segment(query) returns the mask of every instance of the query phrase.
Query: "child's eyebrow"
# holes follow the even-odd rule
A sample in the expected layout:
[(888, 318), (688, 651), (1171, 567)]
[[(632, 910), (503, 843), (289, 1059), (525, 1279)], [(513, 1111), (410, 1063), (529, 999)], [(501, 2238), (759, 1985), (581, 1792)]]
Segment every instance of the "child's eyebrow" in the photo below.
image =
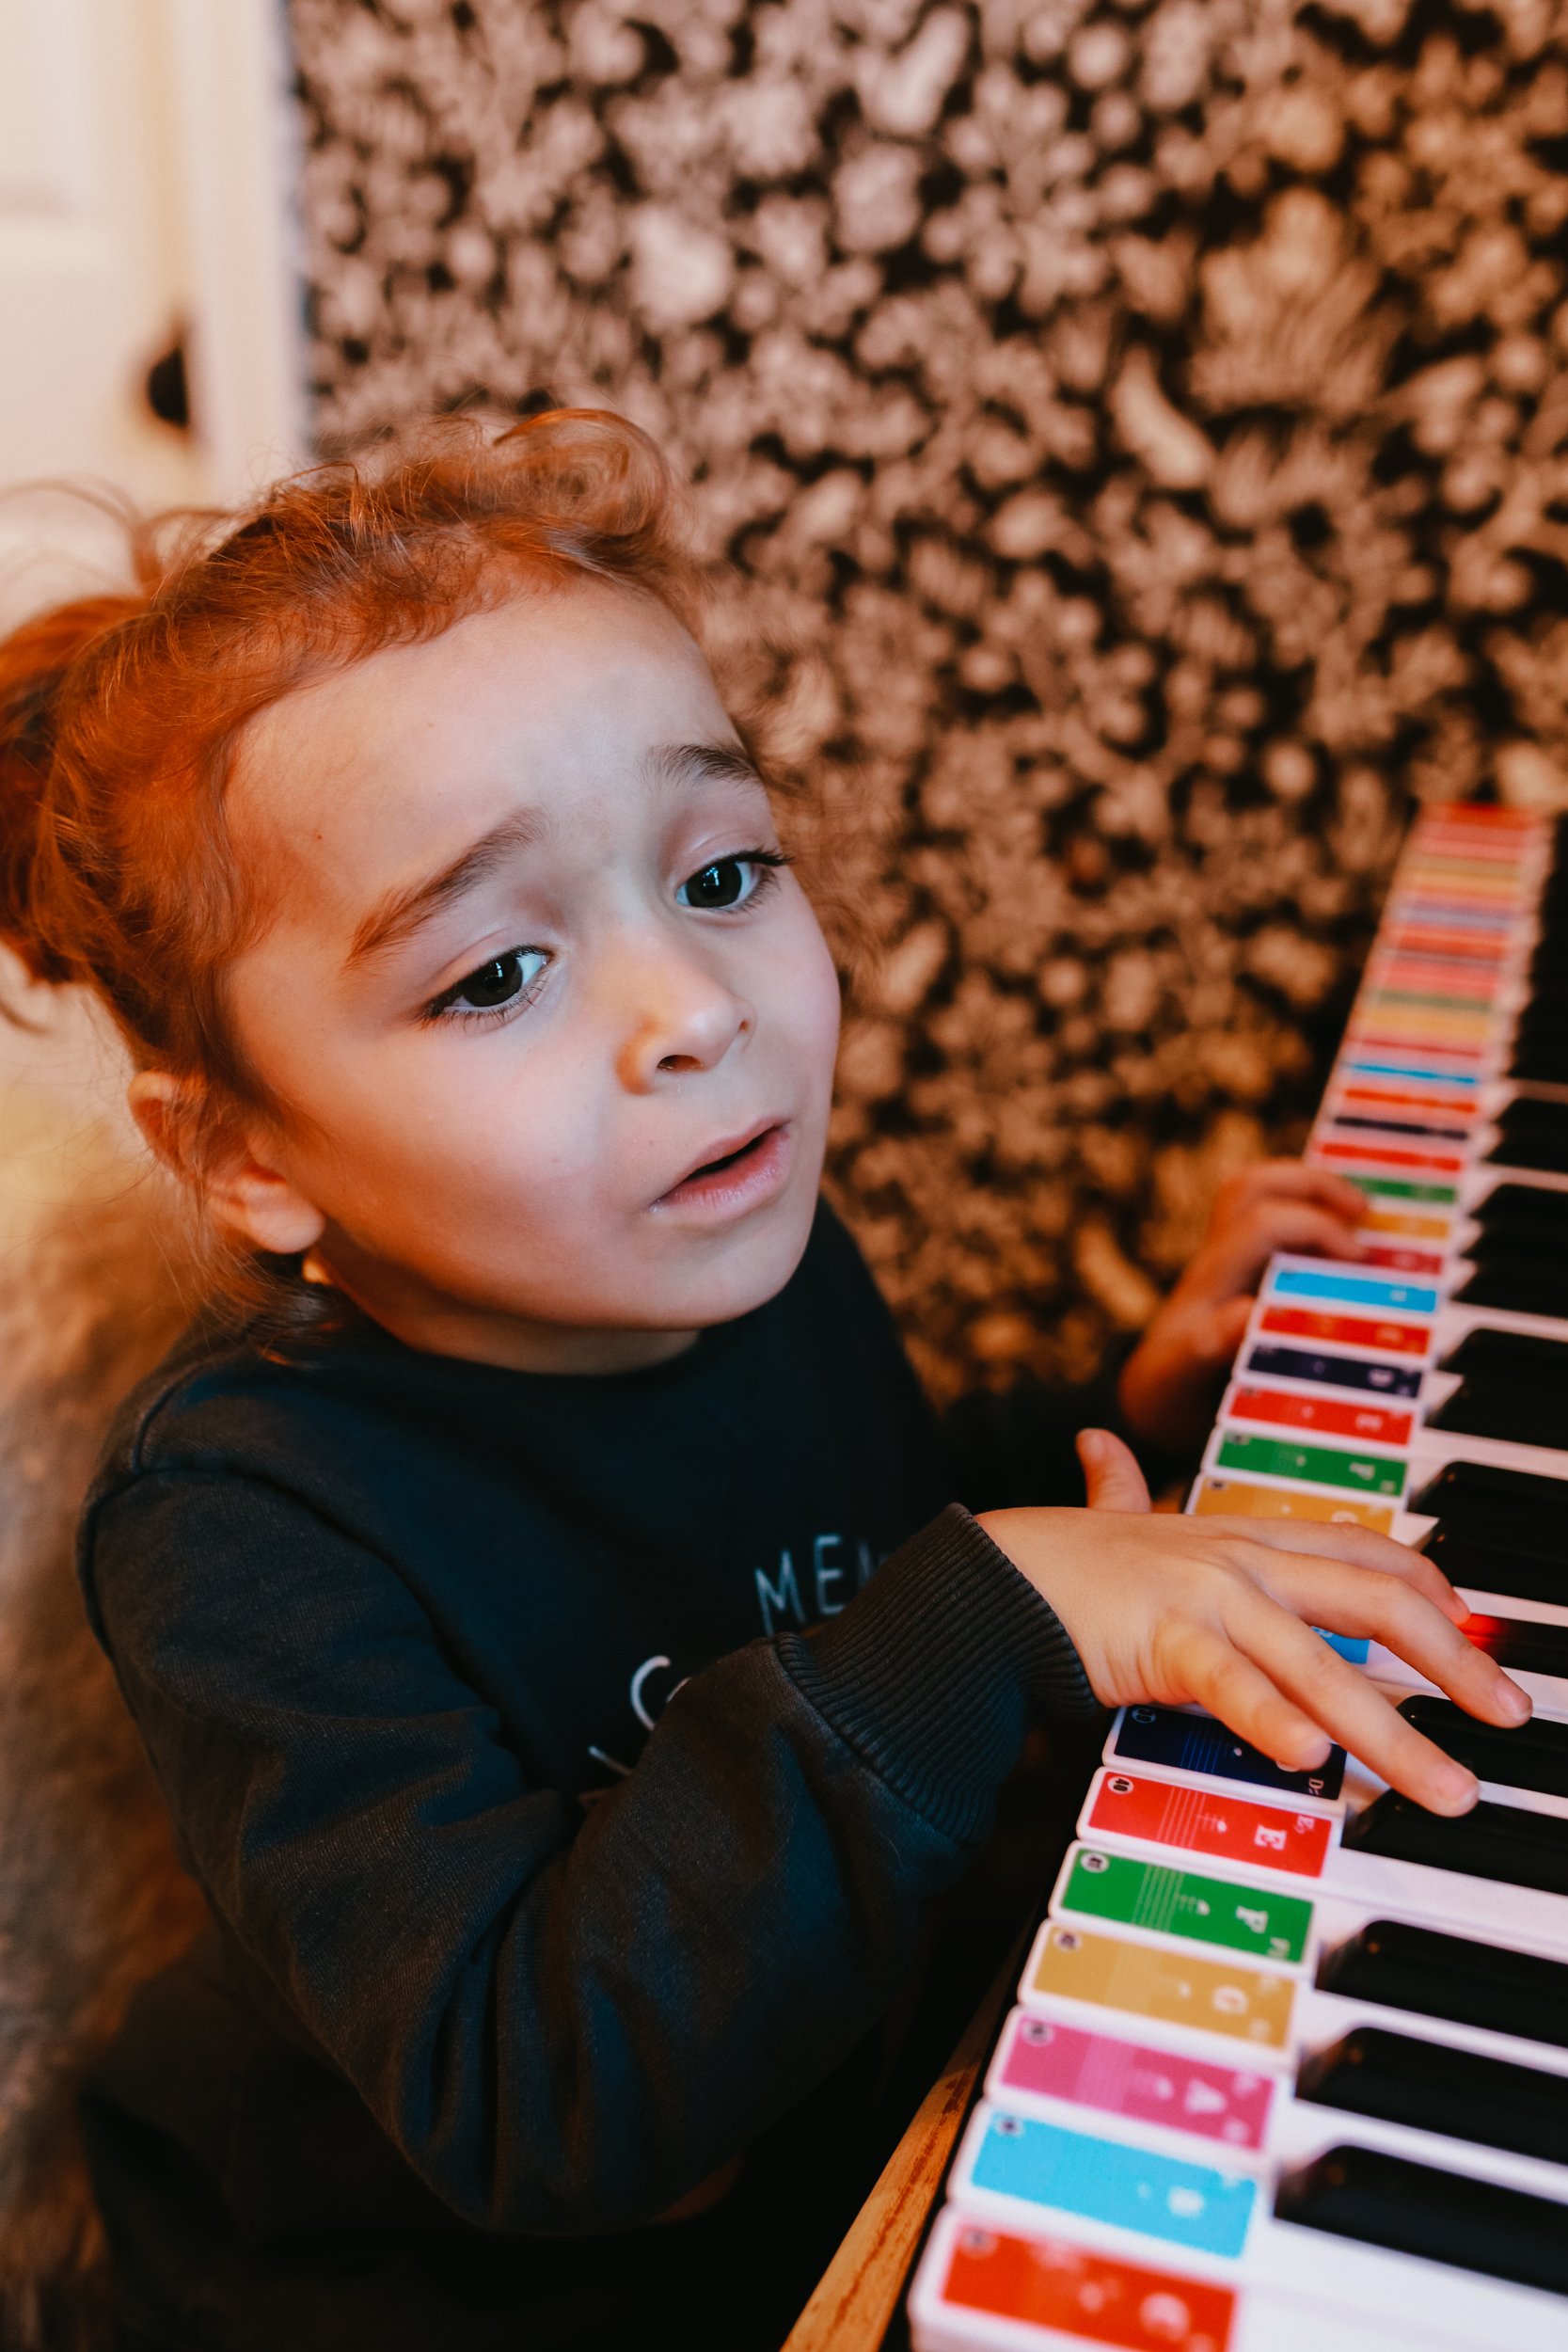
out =
[(755, 761), (738, 741), (730, 743), (694, 742), (657, 746), (648, 755), (647, 766), (656, 780), (673, 785), (732, 780), (767, 787)]
[(420, 882), (399, 887), (385, 896), (358, 925), (345, 959), (345, 969), (353, 967), (383, 954), (404, 940), (438, 912), (486, 878), (514, 850), (536, 842), (543, 828), (539, 814), (526, 809), (508, 816), (440, 870)]

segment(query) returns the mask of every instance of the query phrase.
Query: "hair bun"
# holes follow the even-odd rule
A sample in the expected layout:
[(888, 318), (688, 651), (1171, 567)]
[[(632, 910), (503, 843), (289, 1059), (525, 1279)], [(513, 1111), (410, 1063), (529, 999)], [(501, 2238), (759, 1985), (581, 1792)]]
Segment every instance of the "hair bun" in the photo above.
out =
[(103, 595), (78, 600), (39, 614), (0, 642), (0, 937), (37, 980), (58, 983), (77, 977), (71, 959), (50, 942), (40, 925), (34, 905), (32, 883), (40, 828), (45, 819), (58, 710), (73, 665), (83, 651), (144, 601), (135, 596)]

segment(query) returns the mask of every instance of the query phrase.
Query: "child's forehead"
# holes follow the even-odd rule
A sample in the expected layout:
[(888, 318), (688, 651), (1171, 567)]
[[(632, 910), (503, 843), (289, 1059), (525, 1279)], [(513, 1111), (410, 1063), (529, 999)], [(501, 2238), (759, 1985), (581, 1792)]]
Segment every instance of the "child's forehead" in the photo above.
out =
[(226, 804), (230, 834), (263, 898), (293, 902), (358, 897), (520, 808), (574, 820), (595, 787), (610, 787), (609, 811), (631, 809), (624, 788), (663, 746), (733, 735), (705, 659), (677, 618), (651, 598), (590, 580), (561, 590), (515, 595), (466, 616), (428, 641), (390, 647), (311, 679), (257, 716), (241, 740)]
[(252, 720), (240, 742), (228, 797), (228, 817), (237, 845), (269, 856), (317, 856), (356, 828), (442, 831), (462, 810), (523, 789), (539, 805), (598, 774), (611, 780), (653, 747), (729, 727), (705, 660), (676, 617), (649, 596), (587, 580), (563, 590), (514, 595), (415, 644), (389, 646), (309, 679)]

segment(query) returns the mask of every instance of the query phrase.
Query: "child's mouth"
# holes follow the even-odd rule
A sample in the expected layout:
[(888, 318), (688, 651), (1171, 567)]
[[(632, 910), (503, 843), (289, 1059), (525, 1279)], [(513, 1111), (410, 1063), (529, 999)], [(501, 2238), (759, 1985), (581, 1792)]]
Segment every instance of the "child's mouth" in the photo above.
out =
[(699, 1165), (658, 1200), (657, 1207), (703, 1206), (725, 1209), (752, 1206), (777, 1189), (783, 1179), (789, 1156), (786, 1127), (781, 1122), (773, 1122), (735, 1148)]

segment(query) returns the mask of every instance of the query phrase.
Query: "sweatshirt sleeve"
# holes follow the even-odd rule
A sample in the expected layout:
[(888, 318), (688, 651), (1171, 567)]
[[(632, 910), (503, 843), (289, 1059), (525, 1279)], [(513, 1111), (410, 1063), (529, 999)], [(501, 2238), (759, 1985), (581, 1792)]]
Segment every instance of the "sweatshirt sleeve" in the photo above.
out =
[(213, 1910), (425, 2184), (465, 2219), (496, 2229), (553, 2233), (620, 2228), (654, 2217), (754, 2138), (855, 2045), (890, 2002), (931, 1900), (967, 1868), (1035, 1708), (1093, 1704), (1080, 1662), (1053, 1612), (961, 1508), (951, 1507), (892, 1556), (853, 1604), (816, 1633), (753, 1644), (691, 1678), (669, 1704), (628, 1778), (589, 1808), (533, 1782), (394, 1566), (286, 1491), (248, 1479), (152, 1470), (101, 1500), (83, 1540), (89, 1604)]

